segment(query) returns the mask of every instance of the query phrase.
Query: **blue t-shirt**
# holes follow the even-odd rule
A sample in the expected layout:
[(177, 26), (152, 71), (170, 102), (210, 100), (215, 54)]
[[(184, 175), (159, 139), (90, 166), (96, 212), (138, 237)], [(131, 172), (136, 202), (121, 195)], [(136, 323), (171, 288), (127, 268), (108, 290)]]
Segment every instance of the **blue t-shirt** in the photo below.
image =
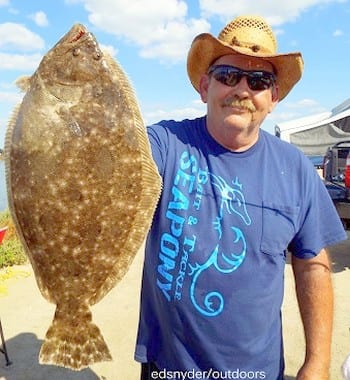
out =
[(148, 131), (154, 159), (163, 179), (163, 189), (146, 245), (142, 287), (140, 319), (135, 358), (141, 362), (154, 362), (160, 368), (169, 371), (199, 371), (196, 378), (231, 378), (245, 378), (274, 380), (282, 378), (284, 365), (281, 318), (281, 307), (284, 290), (283, 283), (287, 248), (299, 258), (312, 258), (323, 248), (347, 237), (324, 185), (309, 160), (296, 148), (260, 129), (259, 141), (248, 150), (240, 153), (230, 151), (218, 144), (208, 133), (205, 118), (179, 122), (169, 121), (150, 127)]

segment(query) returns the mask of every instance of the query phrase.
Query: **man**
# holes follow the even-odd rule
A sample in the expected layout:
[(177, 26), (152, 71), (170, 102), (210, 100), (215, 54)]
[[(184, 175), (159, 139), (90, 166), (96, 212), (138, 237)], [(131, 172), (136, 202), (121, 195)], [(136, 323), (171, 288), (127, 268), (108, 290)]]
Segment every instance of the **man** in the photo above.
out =
[(329, 378), (330, 350), (332, 327), (332, 288), (330, 276), (330, 266), (325, 247), (345, 238), (345, 233), (325, 188), (309, 160), (293, 147), (260, 129), (263, 120), (288, 93), (301, 77), (303, 64), (300, 53), (277, 54), (275, 37), (269, 25), (260, 17), (244, 16), (235, 19), (225, 27), (217, 38), (205, 33), (195, 37), (188, 55), (188, 74), (193, 85), (207, 105), (207, 117), (179, 122), (164, 121), (148, 129), (153, 156), (163, 180), (163, 190), (147, 241), (143, 277), (139, 328), (135, 358), (142, 363), (142, 379), (168, 378), (221, 379), (283, 379), (284, 366), (281, 318), (284, 272), (287, 248), (292, 254), (292, 263), (296, 280), (298, 302), (305, 330), (306, 344), (305, 362), (298, 374), (298, 380), (320, 380)]

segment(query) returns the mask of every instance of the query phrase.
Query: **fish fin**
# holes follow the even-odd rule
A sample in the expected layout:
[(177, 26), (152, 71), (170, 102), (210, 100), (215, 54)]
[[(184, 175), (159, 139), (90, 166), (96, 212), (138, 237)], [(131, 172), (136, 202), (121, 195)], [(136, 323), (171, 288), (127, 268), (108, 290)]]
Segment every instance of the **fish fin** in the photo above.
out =
[(8, 206), (15, 228), (17, 235), (28, 258), (31, 260), (28, 247), (19, 224), (15, 210), (12, 191), (11, 184), (13, 182), (11, 176), (11, 149), (13, 142), (13, 135), (16, 124), (19, 114), (22, 102), (15, 106), (9, 119), (5, 136), (4, 149), (5, 173), (7, 196), (8, 202)]
[(112, 360), (111, 355), (98, 327), (92, 321), (92, 316), (88, 307), (84, 308), (73, 315), (70, 312), (61, 310), (57, 307), (54, 319), (46, 334), (45, 340), (41, 348), (39, 356), (39, 363), (42, 364), (54, 365), (72, 369), (72, 370), (79, 371), (97, 362), (108, 361)]
[[(11, 114), (8, 124), (5, 137), (5, 142), (4, 151), (6, 171), (6, 179), (9, 175), (8, 171), (9, 165), (10, 164), (9, 160), (10, 152), (12, 141), (13, 132), (16, 122), (17, 116), (18, 118), (19, 109), (21, 104), (17, 104)], [(9, 183), (8, 180), (7, 183)]]
[(20, 76), (15, 82), (16, 85), (21, 91), (26, 92), (29, 88), (31, 84), (31, 80), (32, 76)]
[(15, 215), (13, 207), (13, 200), (11, 186), (10, 187), (11, 181), (11, 173), (10, 166), (11, 162), (10, 158), (13, 135), (13, 132), (15, 127), (21, 104), (21, 102), (15, 106), (9, 119), (5, 136), (4, 149), (5, 173), (6, 185), (7, 189), (7, 193), (9, 208), (16, 230), (16, 232), (20, 234), (19, 224)]

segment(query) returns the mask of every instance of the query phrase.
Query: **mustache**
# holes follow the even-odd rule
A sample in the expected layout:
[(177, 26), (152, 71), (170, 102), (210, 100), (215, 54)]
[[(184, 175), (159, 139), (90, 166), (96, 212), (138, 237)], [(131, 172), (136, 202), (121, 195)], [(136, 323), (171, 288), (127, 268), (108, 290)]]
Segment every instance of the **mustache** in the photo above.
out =
[(255, 112), (256, 112), (256, 108), (250, 99), (240, 99), (235, 96), (236, 97), (229, 97), (224, 100), (223, 105), (223, 106), (228, 107), (236, 107), (245, 109), (252, 113)]

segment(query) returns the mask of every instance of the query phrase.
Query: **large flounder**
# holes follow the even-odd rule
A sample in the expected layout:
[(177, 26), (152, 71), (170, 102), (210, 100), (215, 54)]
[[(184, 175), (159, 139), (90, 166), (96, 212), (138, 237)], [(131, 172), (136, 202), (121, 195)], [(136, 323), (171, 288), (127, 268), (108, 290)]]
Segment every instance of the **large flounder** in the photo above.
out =
[(6, 165), (9, 205), (17, 229), (34, 270), (38, 285), (45, 298), (57, 305), (55, 315), (40, 351), (40, 363), (59, 365), (78, 370), (98, 361), (110, 360), (111, 356), (97, 326), (93, 324), (89, 305), (95, 304), (123, 277), (142, 243), (149, 228), (160, 191), (161, 182), (150, 152), (149, 144), (136, 99), (129, 83), (120, 66), (107, 53), (102, 53), (93, 35), (82, 25), (77, 24), (45, 55), (36, 71), (27, 81), (27, 92), (9, 124), (6, 140)]

